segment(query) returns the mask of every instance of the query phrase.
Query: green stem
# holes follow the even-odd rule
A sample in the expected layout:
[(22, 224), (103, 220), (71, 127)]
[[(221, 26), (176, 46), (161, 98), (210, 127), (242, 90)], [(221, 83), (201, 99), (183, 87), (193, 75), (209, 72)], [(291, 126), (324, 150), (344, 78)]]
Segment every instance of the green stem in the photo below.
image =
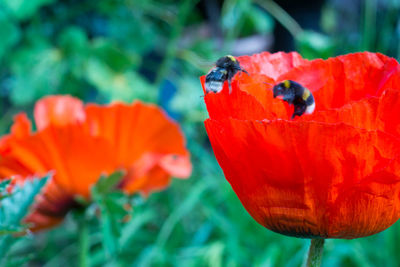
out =
[(78, 232), (79, 230), (79, 266), (82, 267), (88, 267), (89, 265), (89, 236), (88, 223), (86, 219), (85, 214), (82, 214), (82, 218), (80, 218)]
[(370, 51), (374, 50), (374, 43), (376, 32), (376, 5), (377, 5), (375, 0), (366, 0), (364, 3), (364, 9), (363, 24), (362, 45), (362, 50), (365, 50)]
[(294, 38), (298, 38), (296, 37), (303, 32), (303, 31), (301, 27), (288, 13), (272, 0), (254, 0), (254, 3), (256, 3), (264, 9), (280, 23), (283, 27), (287, 29)]
[(311, 242), (308, 254), (306, 265), (306, 267), (317, 267), (321, 266), (323, 250), (324, 243), (325, 239), (321, 238), (314, 238), (316, 239), (311, 239)]
[(14, 243), (15, 240), (14, 239), (11, 235), (7, 235), (3, 236), (0, 236), (0, 266), (3, 266), (4, 263), (4, 266), (7, 258), (7, 254), (9, 250)]

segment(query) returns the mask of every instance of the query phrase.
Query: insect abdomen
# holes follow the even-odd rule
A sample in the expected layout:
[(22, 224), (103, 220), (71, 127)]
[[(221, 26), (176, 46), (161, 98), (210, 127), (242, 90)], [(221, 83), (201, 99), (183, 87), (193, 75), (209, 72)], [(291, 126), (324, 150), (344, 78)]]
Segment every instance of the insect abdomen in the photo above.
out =
[(223, 84), (227, 79), (227, 71), (224, 69), (220, 68), (216, 68), (212, 69), (206, 77), (205, 85), (207, 93), (211, 92), (216, 93), (222, 90)]
[(315, 108), (315, 103), (314, 98), (312, 94), (309, 90), (305, 88), (303, 94), (303, 98), (305, 102), (307, 109), (306, 107), (305, 113), (308, 114), (312, 114)]

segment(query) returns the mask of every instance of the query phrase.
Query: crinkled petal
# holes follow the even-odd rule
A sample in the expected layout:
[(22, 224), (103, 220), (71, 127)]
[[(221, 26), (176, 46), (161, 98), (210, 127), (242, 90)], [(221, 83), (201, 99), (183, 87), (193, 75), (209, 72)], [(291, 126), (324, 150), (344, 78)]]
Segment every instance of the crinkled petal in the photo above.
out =
[(399, 86), (396, 90), (390, 89), (385, 90), (382, 96), (381, 95), (379, 106), (377, 112), (377, 116), (379, 120), (380, 126), (385, 132), (390, 133), (396, 136), (400, 136), (400, 115), (399, 117), (400, 111), (400, 82)]
[(16, 137), (18, 138), (22, 138), (26, 136), (29, 136), (31, 132), (31, 123), (26, 114), (24, 113), (18, 113), (14, 118), (14, 123), (11, 128), (11, 134)]
[(37, 195), (34, 203), (31, 208), (31, 212), (27, 215), (24, 221), (29, 224), (32, 231), (36, 231), (54, 226), (60, 223), (69, 210), (73, 207), (76, 206), (76, 202), (74, 200), (74, 195), (70, 191), (65, 189), (53, 179), (48, 181), (41, 193)]
[[(147, 105), (140, 102), (136, 102), (130, 105), (119, 103), (115, 103), (106, 107), (101, 107), (97, 105), (88, 105), (86, 109), (87, 115), (87, 120), (85, 124), (91, 134), (106, 139), (116, 150), (115, 156), (119, 167), (129, 169), (136, 165), (143, 155), (152, 155), (153, 157), (150, 161), (157, 163), (153, 164), (163, 166), (165, 171), (172, 175), (176, 175), (181, 178), (185, 178), (189, 176), (191, 172), (191, 167), (189, 154), (185, 147), (185, 140), (177, 124), (171, 120), (157, 107), (153, 105)], [(167, 165), (162, 158), (167, 157), (176, 157), (177, 161), (169, 161)]]
[(141, 192), (147, 195), (154, 191), (158, 191), (163, 189), (169, 185), (172, 176), (179, 178), (186, 178), (190, 176), (192, 168), (190, 160), (188, 157), (184, 156), (156, 154), (152, 153), (146, 153), (138, 160), (135, 163), (132, 167), (128, 169), (128, 173), (123, 181), (122, 188), (129, 193)]
[(7, 173), (0, 173), (0, 175), (11, 174), (13, 170), (15, 175), (25, 174), (42, 176), (51, 171), (55, 171), (54, 179), (65, 191), (82, 195), (87, 197), (89, 193), (90, 187), (99, 177), (102, 173), (109, 174), (116, 168), (113, 149), (106, 140), (99, 137), (93, 137), (84, 132), (83, 128), (77, 124), (64, 127), (57, 127), (51, 126), (33, 135), (23, 139), (16, 140), (12, 145), (9, 153), (0, 158), (0, 170), (5, 169), (10, 166)]
[[(274, 66), (269, 57), (262, 54), (245, 57), (244, 62), (249, 61), (248, 65), (253, 66), (253, 70), (265, 68), (264, 72), (259, 71), (248, 75), (241, 73), (235, 75), (232, 84), (232, 90), (230, 94), (226, 82), (221, 93), (210, 93), (204, 96), (210, 118), (216, 119), (225, 118), (233, 118), (246, 120), (275, 119), (282, 119), (289, 120), (294, 108), (282, 100), (273, 98), (272, 88), (275, 83), (288, 79), (296, 81), (312, 91), (315, 99), (316, 107), (314, 115), (323, 110), (323, 115), (314, 117), (307, 115), (295, 118), (295, 120), (316, 120), (323, 117), (328, 120), (332, 121), (328, 112), (345, 106), (348, 111), (348, 105), (366, 98), (379, 97), (388, 89), (400, 90), (400, 67), (395, 59), (379, 54), (365, 52), (346, 55), (326, 60), (319, 59), (311, 61), (302, 61), (297, 64), (284, 64), (284, 67), (275, 65), (276, 71), (280, 71), (278, 76), (270, 69)], [(287, 54), (267, 54), (285, 58), (283, 55), (294, 57)], [(332, 117), (338, 117), (338, 111), (332, 111)], [(204, 89), (205, 76), (200, 79)]]
[(126, 191), (133, 193), (140, 192), (148, 194), (155, 190), (161, 190), (168, 185), (172, 176), (187, 178), (191, 172), (190, 154), (185, 147), (185, 140), (177, 124), (169, 119), (159, 108), (153, 105), (146, 105), (139, 102), (129, 105), (118, 103), (107, 106), (90, 105), (85, 108), (80, 100), (69, 96), (50, 96), (37, 102), (34, 113), (38, 129), (37, 133), (30, 133), (30, 123), (25, 114), (17, 115), (11, 134), (0, 139), (0, 179), (7, 177), (17, 177), (23, 180), (33, 176), (44, 176), (50, 171), (55, 175), (38, 196), (31, 212), (26, 219), (33, 231), (49, 227), (60, 222), (67, 212), (78, 204), (74, 198), (79, 195), (89, 199), (91, 186), (103, 175), (108, 175), (121, 169), (128, 173), (120, 186)]
[(383, 230), (395, 222), (400, 215), (399, 195), (400, 183), (400, 169), (393, 166), (397, 161), (400, 150), (400, 142), (396, 137), (377, 131), (368, 131), (340, 123), (334, 124), (311, 122), (297, 122), (282, 120), (270, 121), (244, 121), (232, 119), (220, 120), (207, 119), (206, 124), (207, 131), (216, 156), (228, 180), (248, 211), (259, 223), (272, 230), (287, 235), (307, 237), (354, 238), (373, 234)]
[(159, 164), (161, 168), (171, 175), (178, 178), (186, 178), (190, 176), (192, 171), (192, 166), (190, 160), (190, 158), (186, 156), (180, 156), (172, 154), (169, 154), (164, 156), (159, 160)]
[(148, 196), (151, 192), (160, 190), (164, 189), (169, 185), (171, 178), (170, 174), (158, 165), (154, 165), (153, 167), (149, 169), (145, 172), (141, 172), (141, 175), (134, 174), (133, 176), (128, 174), (128, 178), (123, 185), (123, 189), (130, 194), (140, 192), (146, 196)]
[(274, 53), (264, 52), (259, 54), (255, 54), (251, 56), (244, 56), (238, 57), (240, 64), (245, 70), (251, 74), (259, 74), (267, 76), (275, 80), (280, 76), (285, 73), (296, 67), (298, 67), (308, 62), (308, 60), (301, 57), (301, 55), (296, 52), (286, 53), (282, 52)]
[(314, 60), (297, 68), (296, 67), (279, 77), (279, 81), (288, 79), (296, 81), (312, 91), (316, 104), (316, 108), (315, 112), (334, 108), (339, 108), (353, 101), (358, 101), (364, 98), (375, 96), (379, 96), (382, 92), (381, 87), (386, 83), (389, 76), (391, 76), (398, 66), (398, 62), (394, 59), (380, 54), (366, 52), (345, 55), (325, 60), (320, 59)]
[[(256, 75), (252, 76), (242, 75), (239, 80), (234, 79), (231, 85), (233, 90), (230, 93), (227, 82), (225, 83), (221, 92), (217, 93), (209, 93), (204, 96), (205, 101), (210, 118), (216, 119), (229, 118), (255, 120), (281, 118), (289, 118), (291, 115), (291, 110), (286, 103), (278, 99), (273, 98), (270, 81), (267, 77)], [(200, 78), (204, 90), (205, 75)]]
[[(304, 59), (296, 52), (290, 53), (283, 53), (283, 52), (272, 54), (265, 52), (260, 54), (256, 54), (252, 56), (245, 56), (237, 57), (241, 65), (250, 75), (250, 76), (241, 72), (235, 75), (232, 84), (232, 92), (229, 93), (228, 83), (225, 81), (222, 92), (216, 93), (209, 93), (205, 95), (205, 100), (210, 118), (229, 117), (240, 119), (257, 119), (290, 118), (293, 109), (286, 104), (272, 97), (272, 88), (278, 78), (295, 67), (299, 67), (309, 62), (308, 60)], [(204, 84), (205, 80), (205, 76), (201, 76), (201, 83), (203, 87), (204, 94), (205, 90)]]
[(346, 105), (339, 109), (335, 109), (317, 112), (313, 114), (306, 116), (302, 116), (296, 119), (298, 121), (313, 121), (329, 123), (336, 123), (340, 122), (351, 126), (368, 130), (384, 130), (384, 125), (379, 121), (378, 114), (378, 109), (380, 105), (380, 98), (376, 97), (370, 97), (359, 101), (350, 103)]
[(370, 130), (379, 130), (396, 136), (400, 136), (400, 117), (396, 114), (400, 114), (400, 90), (385, 89), (380, 97), (369, 97), (356, 102), (352, 102), (341, 107), (343, 108), (317, 112), (311, 115), (298, 118), (297, 121), (315, 121), (329, 123), (335, 123), (339, 122), (359, 128)]
[(85, 121), (85, 114), (84, 107), (82, 101), (77, 98), (66, 95), (57, 95), (53, 96), (48, 96), (41, 99), (36, 103), (34, 111), (34, 116), (37, 128), (41, 130), (45, 128), (49, 125), (53, 125), (62, 126), (69, 124), (73, 124)]
[(26, 114), (24, 113), (20, 113), (15, 116), (14, 117), (14, 122), (12, 126), (11, 127), (11, 133), (0, 138), (0, 153), (3, 154), (8, 152), (9, 150), (10, 143), (12, 143), (14, 139), (22, 138), (26, 136), (29, 136), (31, 131), (31, 123)]

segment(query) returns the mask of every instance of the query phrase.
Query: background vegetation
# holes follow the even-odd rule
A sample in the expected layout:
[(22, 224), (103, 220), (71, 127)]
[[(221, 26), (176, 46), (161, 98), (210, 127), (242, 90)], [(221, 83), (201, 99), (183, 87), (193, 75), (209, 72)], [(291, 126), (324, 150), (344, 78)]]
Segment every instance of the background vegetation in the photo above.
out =
[[(89, 221), (89, 238), (85, 241), (89, 247), (88, 263), (92, 266), (300, 266), (310, 241), (278, 235), (260, 226), (247, 214), (223, 175), (210, 148), (203, 124), (207, 114), (201, 97), (202, 93), (198, 77), (206, 73), (216, 59), (225, 54), (241, 55), (263, 51), (297, 50), (307, 58), (326, 57), (362, 50), (377, 51), (400, 58), (400, 0), (378, 0), (276, 1), (279, 5), (269, 0), (229, 0), (223, 1), (201, 0), (148, 0), (144, 1), (126, 0), (0, 0), (0, 134), (8, 132), (14, 114), (25, 109), (30, 115), (36, 99), (48, 94), (71, 94), (87, 102), (107, 103), (114, 100), (130, 101), (138, 99), (159, 104), (174, 118), (180, 122), (186, 135), (194, 166), (193, 176), (187, 180), (175, 180), (168, 190), (151, 195), (147, 200), (137, 196), (129, 197), (118, 194), (109, 195), (98, 190), (94, 202), (87, 210), (70, 213), (62, 225), (50, 231), (18, 238), (0, 264), (7, 266), (76, 266), (80, 260), (78, 228), (82, 217)], [(327, 240), (325, 248), (323, 266), (400, 266), (400, 224), (396, 224), (388, 230), (371, 237), (353, 240)], [(110, 236), (102, 234), (103, 221), (98, 212), (105, 204), (104, 197), (110, 203), (132, 203), (131, 220), (122, 223), (121, 218), (125, 213), (118, 209), (111, 209), (113, 224), (118, 226)], [(38, 183), (33, 181), (32, 192), (37, 190)], [(10, 240), (3, 236), (0, 242)]]

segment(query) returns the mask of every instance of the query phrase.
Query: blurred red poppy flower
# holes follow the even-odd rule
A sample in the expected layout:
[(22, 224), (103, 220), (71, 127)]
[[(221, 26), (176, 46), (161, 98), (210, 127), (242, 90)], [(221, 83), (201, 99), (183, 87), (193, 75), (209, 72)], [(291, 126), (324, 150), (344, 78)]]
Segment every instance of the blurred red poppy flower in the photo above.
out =
[[(226, 83), (221, 93), (208, 93), (204, 98), (210, 118), (204, 122), (216, 157), (228, 180), (244, 206), (256, 221), (267, 228), (282, 234), (301, 237), (352, 238), (367, 236), (382, 231), (394, 223), (400, 216), (400, 67), (396, 60), (380, 54), (366, 52), (345, 55), (325, 60), (319, 59), (308, 61), (296, 53), (268, 53), (239, 57), (240, 64), (250, 75), (242, 73), (236, 75), (232, 82), (231, 94)], [(287, 79), (296, 81), (310, 90), (314, 96), (316, 108), (313, 114), (290, 119), (294, 108), (282, 100), (273, 98), (272, 85)], [(204, 89), (205, 76), (200, 78)]]
[(185, 140), (177, 124), (167, 117), (160, 108), (154, 105), (144, 104), (138, 101), (131, 104), (116, 103), (106, 106), (91, 104), (84, 106), (80, 100), (69, 96), (50, 96), (38, 101), (34, 110), (34, 117), (38, 132), (31, 133), (31, 123), (24, 113), (17, 115), (10, 134), (0, 139), (0, 178), (42, 176), (50, 171), (54, 172), (54, 177), (38, 197), (31, 213), (26, 220), (34, 225), (33, 230), (45, 228), (60, 222), (71, 207), (77, 204), (74, 200), (77, 194), (90, 199), (90, 188), (102, 174), (110, 174), (118, 170), (126, 170), (126, 175), (119, 187), (128, 193), (139, 192), (145, 194), (165, 188), (169, 183), (172, 176), (180, 178), (187, 178), (191, 172), (189, 153), (185, 147)]

